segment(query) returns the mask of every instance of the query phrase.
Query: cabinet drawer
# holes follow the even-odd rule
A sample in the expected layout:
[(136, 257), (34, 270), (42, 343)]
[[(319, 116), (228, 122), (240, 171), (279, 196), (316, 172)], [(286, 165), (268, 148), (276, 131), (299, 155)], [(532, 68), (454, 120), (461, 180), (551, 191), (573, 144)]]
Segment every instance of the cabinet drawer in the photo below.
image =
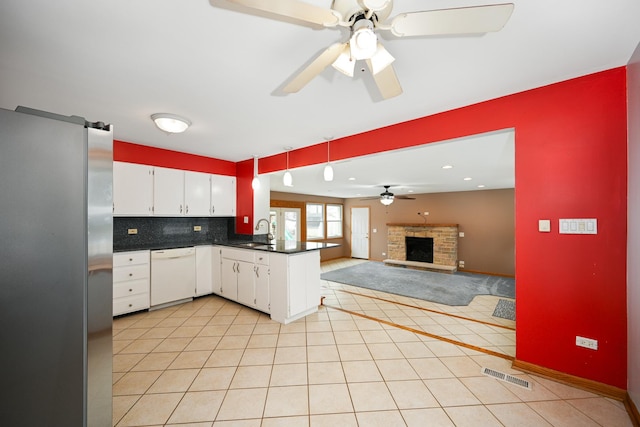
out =
[(148, 294), (133, 295), (135, 296), (114, 299), (113, 304), (113, 316), (141, 310), (148, 309), (150, 305), (149, 304), (149, 294)]
[(116, 283), (133, 280), (144, 279), (149, 279), (150, 273), (149, 264), (144, 264), (140, 265), (136, 265), (124, 267), (118, 267), (113, 269), (113, 282)]
[(118, 283), (114, 283), (113, 292), (113, 299), (117, 298), (124, 297), (141, 294), (149, 294), (150, 288), (149, 280), (146, 278), (142, 279), (134, 280)]
[(222, 248), (222, 257), (225, 258), (234, 260), (239, 261), (243, 261), (247, 262), (254, 263), (254, 256), (256, 251), (251, 250), (247, 249), (236, 249)]
[(150, 251), (136, 251), (134, 252), (129, 252), (115, 253), (113, 256), (113, 266), (116, 267), (143, 264), (148, 264), (150, 261)]
[(258, 264), (262, 265), (269, 266), (269, 254), (267, 253), (263, 253), (259, 251), (256, 251), (255, 258), (255, 262)]

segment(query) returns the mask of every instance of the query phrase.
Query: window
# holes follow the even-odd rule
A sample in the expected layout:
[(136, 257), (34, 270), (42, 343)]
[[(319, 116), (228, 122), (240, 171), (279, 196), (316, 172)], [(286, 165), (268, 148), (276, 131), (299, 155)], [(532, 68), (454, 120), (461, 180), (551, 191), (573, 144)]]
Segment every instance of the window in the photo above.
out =
[(306, 217), (307, 239), (324, 239), (324, 204), (319, 204), (307, 203), (306, 206)]
[(324, 239), (326, 230), (326, 238), (341, 238), (343, 235), (343, 206), (337, 204), (306, 203), (306, 221), (307, 239)]
[(343, 236), (342, 217), (342, 205), (331, 204), (327, 204), (326, 207), (327, 236), (327, 238), (339, 238)]

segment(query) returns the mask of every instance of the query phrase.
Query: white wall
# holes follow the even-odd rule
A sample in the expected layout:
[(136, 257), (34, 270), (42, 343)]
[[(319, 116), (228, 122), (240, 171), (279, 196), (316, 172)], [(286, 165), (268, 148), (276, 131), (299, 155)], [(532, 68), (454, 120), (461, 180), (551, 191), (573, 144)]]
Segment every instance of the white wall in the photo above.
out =
[(627, 263), (628, 272), (627, 289), (628, 340), (628, 392), (636, 407), (640, 409), (640, 264), (637, 260), (640, 260), (640, 45), (638, 45), (628, 65), (627, 72), (628, 108), (628, 198), (628, 240)]

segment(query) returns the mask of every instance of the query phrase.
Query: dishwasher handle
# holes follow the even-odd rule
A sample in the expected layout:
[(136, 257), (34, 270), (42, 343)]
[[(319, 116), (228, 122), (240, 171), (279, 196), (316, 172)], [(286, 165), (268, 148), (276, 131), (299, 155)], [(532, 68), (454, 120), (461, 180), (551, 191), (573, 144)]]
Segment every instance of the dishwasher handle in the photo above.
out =
[(195, 247), (190, 247), (186, 248), (171, 249), (163, 250), (151, 251), (151, 259), (172, 259), (193, 256), (195, 256)]

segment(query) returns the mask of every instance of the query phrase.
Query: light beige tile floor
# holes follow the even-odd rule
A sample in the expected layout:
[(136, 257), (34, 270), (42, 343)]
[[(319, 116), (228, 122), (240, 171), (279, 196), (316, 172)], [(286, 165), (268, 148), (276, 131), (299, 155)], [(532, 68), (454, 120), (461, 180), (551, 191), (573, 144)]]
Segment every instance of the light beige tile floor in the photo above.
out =
[[(332, 426), (632, 426), (622, 402), (512, 370), (509, 357), (515, 353), (514, 331), (496, 326), (515, 327), (514, 322), (491, 317), (497, 299), (487, 297), (477, 298), (467, 307), (448, 307), (377, 292), (371, 293), (324, 281), (322, 291), (327, 305), (314, 314), (288, 325), (272, 322), (268, 316), (215, 296), (202, 297), (188, 303), (150, 312), (142, 312), (114, 319), (113, 423), (117, 426)], [(481, 367), (488, 367), (529, 380), (533, 387), (529, 390), (482, 375)], [(353, 264), (355, 260), (340, 260), (322, 264), (323, 271)], [(497, 355), (487, 354), (473, 346), (495, 351)], [(356, 291), (364, 296), (347, 293), (343, 290)], [(435, 338), (440, 333), (445, 340)]]

